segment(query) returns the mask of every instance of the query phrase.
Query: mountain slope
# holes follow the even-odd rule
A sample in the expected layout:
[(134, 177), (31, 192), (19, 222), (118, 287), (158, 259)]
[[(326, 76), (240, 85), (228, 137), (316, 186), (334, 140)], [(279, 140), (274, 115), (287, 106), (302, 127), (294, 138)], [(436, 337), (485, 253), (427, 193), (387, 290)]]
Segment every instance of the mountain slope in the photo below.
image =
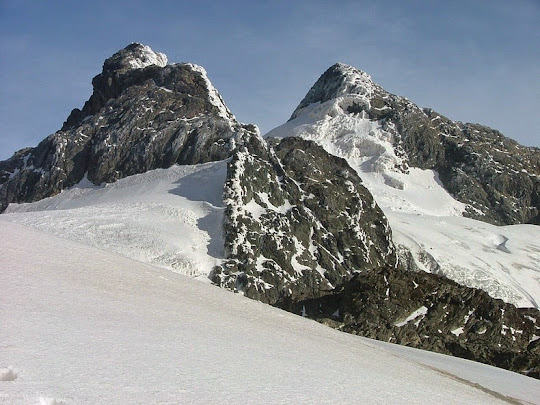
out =
[(214, 266), (221, 263), (224, 258), (224, 242), (221, 229), (225, 207), (222, 198), (223, 187), (227, 173), (227, 161), (220, 161), (197, 165), (173, 166), (167, 169), (159, 169), (121, 179), (114, 183), (98, 186), (85, 181), (57, 195), (34, 203), (11, 204), (2, 216), (4, 220), (28, 225), (76, 241), (145, 262), (154, 264), (182, 274), (206, 277)]
[[(540, 151), (536, 148), (524, 147), (494, 130), (477, 124), (466, 124), (452, 121), (429, 109), (421, 109), (406, 99), (389, 93), (372, 81), (369, 75), (350, 66), (338, 63), (329, 68), (312, 87), (292, 115), (288, 124), (281, 128), (270, 132), (267, 136), (282, 136), (285, 131), (308, 132), (315, 138), (327, 127), (333, 127), (332, 136), (338, 149), (345, 148), (363, 167), (365, 172), (385, 173), (388, 185), (398, 188), (402, 187), (399, 175), (408, 173), (409, 168), (431, 169), (436, 171), (443, 185), (456, 199), (466, 204), (463, 208), (467, 216), (500, 225), (520, 223), (538, 223), (540, 200)], [(309, 130), (300, 129), (307, 122), (318, 121), (317, 125)], [(391, 150), (385, 147), (389, 142), (392, 146)]]
[[(284, 139), (262, 138), (255, 126), (238, 124), (200, 67), (189, 64), (166, 65), (166, 56), (134, 43), (105, 61), (102, 73), (94, 78), (94, 94), (81, 110), (75, 109), (60, 131), (44, 140), (38, 147), (17, 152), (12, 159), (0, 163), (2, 205), (10, 203), (2, 217), (7, 221), (24, 223), (78, 241), (205, 280), (299, 314), (307, 315), (351, 332), (458, 355), (538, 376), (540, 316), (537, 309), (517, 309), (511, 305), (539, 307), (540, 226), (527, 225), (497, 226), (461, 216), (481, 214), (478, 207), (456, 200), (445, 188), (439, 172), (418, 166), (419, 152), (425, 161), (457, 165), (456, 173), (466, 172), (451, 155), (431, 154), (431, 131), (422, 136), (424, 124), (405, 131), (404, 122), (422, 120), (429, 115), (403, 98), (387, 94), (364, 73), (344, 65), (336, 65), (324, 74), (295, 112), (291, 121), (270, 134)], [(481, 217), (493, 222), (510, 218), (508, 210), (490, 210), (486, 205)], [(534, 186), (512, 211), (515, 219), (535, 212), (518, 205), (534, 197)], [(424, 138), (425, 147), (415, 150), (404, 144), (409, 139)], [(534, 182), (536, 175), (520, 171), (521, 175)], [(468, 175), (483, 187), (488, 187), (480, 177)], [(513, 173), (509, 164), (500, 173)], [(522, 156), (536, 156), (533, 148)], [(509, 153), (509, 163), (520, 158)], [(434, 276), (415, 272), (426, 269)], [(381, 107), (378, 99), (391, 103)]]
[[(216, 284), (297, 314), (312, 317), (344, 331), (463, 357), (534, 375), (540, 358), (540, 315), (536, 309), (515, 308), (480, 291), (458, 285), (442, 277), (396, 268), (396, 254), (386, 220), (367, 190), (361, 186), (355, 172), (343, 160), (328, 154), (314, 143), (290, 137), (271, 147), (256, 135), (229, 160), (189, 166), (175, 166), (128, 177), (104, 186), (81, 184), (38, 202), (10, 206), (2, 216), (2, 220), (27, 225), (115, 253), (208, 281), (208, 277)], [(427, 224), (418, 231), (430, 239), (437, 230), (427, 217)], [(509, 244), (515, 260), (525, 263), (526, 250), (519, 251)], [(534, 292), (537, 285), (525, 278), (517, 287)], [(500, 278), (501, 289), (511, 286), (506, 279)], [(221, 193), (224, 188), (226, 197), (224, 202)], [(413, 216), (411, 223), (421, 223)]]
[(253, 402), (276, 403), (422, 403), (436, 401), (444, 403), (504, 403), (520, 401), (537, 404), (540, 387), (538, 381), (499, 369), (463, 360), (386, 344), (341, 333), (313, 322), (167, 271), (46, 234), (20, 225), (5, 222), (1, 216), (0, 233), (5, 248), (0, 283), (5, 287), (0, 297), (3, 326), (0, 330), (3, 347), (0, 368), (1, 383), (0, 402), (12, 404), (45, 403), (220, 403)]
[(53, 195), (81, 181), (84, 176), (94, 184), (114, 181), (120, 178), (158, 168), (165, 168), (175, 164), (192, 164), (224, 159), (229, 156), (234, 148), (234, 139), (238, 134), (257, 130), (252, 126), (244, 126), (238, 123), (208, 79), (203, 68), (189, 63), (166, 65), (166, 57), (141, 44), (132, 44), (105, 61), (102, 73), (93, 79), (93, 94), (81, 110), (74, 109), (61, 130), (49, 136), (36, 147), (18, 151), (9, 159), (0, 163), (0, 212), (11, 202), (31, 202)]
[[(462, 218), (462, 214), (497, 223), (532, 221), (538, 212), (539, 163), (540, 155), (537, 149), (522, 147), (505, 138), (500, 138), (507, 148), (493, 144), (493, 137), (486, 133), (478, 132), (471, 141), (466, 141), (468, 124), (453, 123), (442, 117), (435, 119), (433, 113), (422, 110), (404, 98), (392, 95), (373, 82), (367, 74), (349, 66), (338, 64), (328, 69), (315, 84), (293, 114), (290, 121), (265, 135), (266, 139), (296, 136), (317, 142), (330, 153), (343, 158), (354, 168), (389, 220), (402, 264), (413, 270), (424, 270), (446, 276), (466, 286), (485, 289), (494, 297), (522, 306), (538, 307), (540, 300), (540, 243), (540, 227), (522, 224), (518, 228), (493, 226), (485, 222), (476, 222)], [(479, 163), (483, 170), (498, 172), (492, 181), (475, 175), (450, 153), (455, 142), (461, 145), (458, 149)], [(511, 183), (517, 193), (525, 193), (521, 201), (497, 186), (497, 175), (506, 178), (504, 184)], [(452, 196), (449, 181), (471, 182)], [(506, 159), (491, 159), (488, 155), (498, 152), (494, 149), (499, 149)], [(476, 197), (479, 193), (496, 202), (491, 205)], [(453, 167), (449, 173), (443, 166)]]

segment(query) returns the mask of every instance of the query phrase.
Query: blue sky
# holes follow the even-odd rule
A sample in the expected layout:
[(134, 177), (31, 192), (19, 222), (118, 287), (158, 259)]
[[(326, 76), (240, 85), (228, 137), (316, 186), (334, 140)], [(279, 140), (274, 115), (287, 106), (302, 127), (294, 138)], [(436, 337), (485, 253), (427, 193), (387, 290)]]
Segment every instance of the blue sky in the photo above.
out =
[(264, 133), (286, 121), (296, 106), (319, 76), (333, 63), (340, 61), (366, 71), (389, 92), (405, 96), (423, 107), (430, 107), (452, 119), (489, 125), (526, 145), (540, 146), (540, 6), (539, 0), (399, 1), (271, 1), (100, 1), (82, 2), (15, 0), (0, 0), (0, 159), (8, 158), (16, 149), (36, 145), (42, 139), (59, 129), (71, 110), (82, 106), (92, 93), (91, 78), (100, 72), (103, 60), (131, 42), (141, 42), (167, 55), (170, 62), (194, 62), (205, 67), (213, 83), (239, 120), (257, 124)]

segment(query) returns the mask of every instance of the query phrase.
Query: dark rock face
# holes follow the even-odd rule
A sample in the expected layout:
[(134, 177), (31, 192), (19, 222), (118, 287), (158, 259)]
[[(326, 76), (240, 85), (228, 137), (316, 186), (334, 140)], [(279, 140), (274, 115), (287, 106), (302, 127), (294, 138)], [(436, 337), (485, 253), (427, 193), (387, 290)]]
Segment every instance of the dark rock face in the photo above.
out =
[(105, 61), (102, 73), (93, 79), (94, 92), (82, 110), (74, 110), (61, 130), (43, 140), (37, 147), (21, 150), (9, 159), (0, 163), (0, 212), (4, 210), (10, 202), (32, 202), (55, 194), (79, 182), (85, 175), (94, 183), (112, 182), (120, 178), (158, 168), (168, 167), (174, 164), (192, 164), (223, 159), (230, 156), (235, 146), (234, 138), (244, 133), (256, 131), (254, 126), (239, 124), (228, 110), (200, 67), (189, 64), (180, 64), (159, 66), (151, 63), (167, 63), (164, 55), (153, 53), (149, 48), (139, 44), (132, 44)]
[(408, 166), (436, 170), (444, 186), (455, 198), (469, 206), (467, 215), (472, 218), (500, 225), (523, 223), (539, 224), (540, 202), (540, 149), (522, 146), (493, 129), (476, 124), (465, 124), (453, 121), (429, 109), (421, 109), (406, 99), (389, 93), (373, 82), (367, 74), (349, 66), (337, 64), (328, 69), (313, 86), (292, 115), (291, 120), (302, 113), (302, 109), (313, 103), (324, 102), (343, 95), (351, 94), (365, 96), (367, 103), (353, 103), (345, 108), (349, 114), (365, 113), (369, 119), (379, 121), (383, 128), (393, 135), (395, 149), (405, 160)]
[(399, 270), (387, 266), (358, 274), (331, 293), (320, 297), (296, 302), (286, 307), (289, 311), (305, 315), (345, 332), (478, 361), (525, 374), (538, 378), (540, 370), (540, 311), (532, 308), (518, 308), (491, 297), (483, 291), (462, 286), (452, 281), (432, 274)]
[(375, 268), (384, 264), (395, 265), (396, 256), (391, 239), (391, 233), (386, 219), (367, 189), (363, 187), (355, 171), (342, 159), (329, 154), (315, 143), (297, 138), (288, 138), (269, 146), (261, 137), (253, 136), (243, 143), (230, 162), (225, 190), (225, 201), (227, 205), (225, 225), (225, 246), (229, 260), (212, 271), (211, 278), (218, 285), (244, 293), (248, 297), (279, 306), (303, 299), (319, 296), (345, 282), (356, 272)]

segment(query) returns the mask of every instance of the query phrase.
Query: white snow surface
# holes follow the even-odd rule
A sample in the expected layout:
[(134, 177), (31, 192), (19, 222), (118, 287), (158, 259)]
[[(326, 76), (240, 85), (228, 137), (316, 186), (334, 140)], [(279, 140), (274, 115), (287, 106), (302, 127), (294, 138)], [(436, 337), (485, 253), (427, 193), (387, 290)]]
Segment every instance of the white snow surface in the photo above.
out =
[(0, 322), (0, 369), (11, 377), (0, 382), (0, 404), (68, 404), (289, 403), (452, 404), (475, 403), (507, 403), (512, 398), (521, 403), (540, 403), (540, 382), (508, 371), (464, 360), (375, 341), (340, 332), (311, 321), (178, 274), (9, 221), (3, 214), (0, 218), (0, 235), (4, 250), (0, 258)]
[(426, 271), (445, 275), (461, 284), (485, 290), (492, 296), (514, 304), (520, 307), (540, 307), (540, 230), (538, 226), (528, 225), (495, 226), (484, 222), (458, 216), (436, 217), (398, 212), (387, 211), (386, 212), (391, 225), (395, 244), (407, 247), (412, 254), (419, 268)]
[[(346, 159), (357, 172), (387, 217), (393, 232), (395, 244), (410, 250), (418, 268), (443, 275), (469, 287), (481, 288), (494, 297), (519, 306), (540, 308), (540, 227), (532, 225), (519, 225), (499, 227), (462, 217), (466, 205), (454, 199), (442, 186), (435, 171), (410, 168), (405, 172), (399, 169), (403, 164), (403, 160), (395, 150), (393, 136), (394, 128), (383, 129), (379, 122), (370, 120), (364, 113), (354, 114), (347, 113), (347, 107), (353, 103), (367, 105), (374, 86), (369, 78), (359, 77), (357, 72), (351, 70), (336, 98), (323, 103), (315, 103), (297, 111), (294, 119), (267, 133), (265, 137), (282, 137), (296, 136), (315, 141), (332, 154)], [(352, 94), (346, 93), (353, 82), (361, 86), (366, 81), (364, 92), (356, 89)]]
[(159, 169), (122, 179), (114, 183), (94, 187), (85, 177), (79, 184), (53, 197), (26, 204), (10, 204), (2, 216), (4, 220), (26, 224), (61, 236), (145, 262), (156, 264), (180, 273), (205, 279), (212, 268), (224, 259), (223, 238), (221, 232), (224, 209), (222, 195), (226, 172), (226, 161), (190, 166), (176, 166), (166, 169)]
[(155, 65), (162, 67), (166, 66), (168, 62), (167, 56), (165, 54), (153, 51), (149, 46), (140, 44), (140, 49), (137, 50), (137, 57), (132, 57), (128, 60), (129, 64), (132, 69), (140, 69), (144, 68), (148, 66)]

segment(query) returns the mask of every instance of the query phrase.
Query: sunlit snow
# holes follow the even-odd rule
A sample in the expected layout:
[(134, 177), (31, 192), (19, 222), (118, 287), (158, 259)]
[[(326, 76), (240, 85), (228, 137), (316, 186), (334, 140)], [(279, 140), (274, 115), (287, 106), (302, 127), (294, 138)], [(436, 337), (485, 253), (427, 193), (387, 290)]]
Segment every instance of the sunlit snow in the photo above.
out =
[(531, 378), (474, 362), (374, 341), (343, 333), (311, 321), (178, 274), (8, 221), (0, 217), (0, 237), (3, 242), (0, 277), (1, 344), (0, 357), (0, 404), (70, 404), (289, 403), (307, 404), (318, 403), (421, 404), (508, 403), (511, 397), (529, 403), (539, 403), (540, 383)]
[(132, 54), (128, 60), (131, 68), (136, 69), (140, 69), (144, 68), (148, 66), (155, 65), (162, 67), (166, 66), (168, 62), (167, 56), (165, 54), (158, 52), (154, 52), (149, 46), (140, 44), (140, 54), (135, 59)]
[(168, 169), (158, 169), (101, 186), (94, 186), (85, 178), (80, 184), (53, 197), (29, 204), (11, 204), (1, 218), (6, 220), (25, 224), (135, 259), (165, 267), (180, 273), (193, 276), (206, 276), (224, 257), (221, 229), (224, 209), (222, 194), (226, 173), (226, 161), (190, 166), (174, 166)]

